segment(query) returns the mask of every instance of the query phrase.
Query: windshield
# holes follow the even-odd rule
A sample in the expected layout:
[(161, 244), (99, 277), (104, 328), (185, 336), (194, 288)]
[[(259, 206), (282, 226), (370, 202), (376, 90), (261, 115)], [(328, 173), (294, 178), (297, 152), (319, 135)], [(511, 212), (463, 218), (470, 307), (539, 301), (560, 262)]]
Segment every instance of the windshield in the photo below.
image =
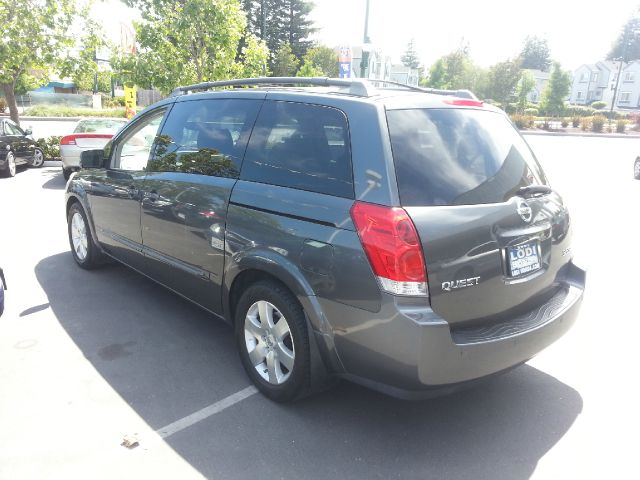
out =
[(518, 188), (526, 185), (546, 183), (544, 175), (528, 146), (505, 116), (493, 112), (469, 109), (408, 109), (387, 111), (387, 117), (401, 203), (405, 206), (456, 205), (502, 202), (514, 195)]
[(92, 120), (83, 120), (78, 123), (73, 133), (97, 133), (114, 134), (127, 122), (123, 120), (103, 119), (96, 119)]

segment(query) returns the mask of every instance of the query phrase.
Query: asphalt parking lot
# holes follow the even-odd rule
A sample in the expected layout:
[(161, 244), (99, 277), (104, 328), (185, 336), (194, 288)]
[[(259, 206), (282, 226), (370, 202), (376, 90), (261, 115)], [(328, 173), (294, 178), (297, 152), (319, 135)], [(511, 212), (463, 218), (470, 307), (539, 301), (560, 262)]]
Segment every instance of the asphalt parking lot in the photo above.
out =
[[(638, 447), (638, 362), (634, 340), (640, 332), (637, 296), (640, 182), (632, 180), (633, 161), (640, 152), (640, 140), (537, 136), (528, 138), (552, 182), (569, 203), (574, 221), (574, 251), (579, 263), (589, 268), (586, 297), (578, 323), (570, 333), (526, 365), (468, 391), (422, 402), (399, 401), (348, 383), (298, 403), (279, 405), (254, 392), (241, 366), (230, 327), (136, 273), (116, 264), (89, 273), (74, 266), (67, 242), (63, 195), (65, 185), (58, 162), (47, 162), (42, 169), (20, 169), (15, 179), (0, 179), (0, 262), (8, 281), (6, 312), (0, 320), (0, 479), (45, 478), (306, 478), (412, 478), (421, 479), (628, 478), (638, 474), (634, 462)], [(135, 436), (140, 445), (132, 450), (120, 445), (126, 435)]]

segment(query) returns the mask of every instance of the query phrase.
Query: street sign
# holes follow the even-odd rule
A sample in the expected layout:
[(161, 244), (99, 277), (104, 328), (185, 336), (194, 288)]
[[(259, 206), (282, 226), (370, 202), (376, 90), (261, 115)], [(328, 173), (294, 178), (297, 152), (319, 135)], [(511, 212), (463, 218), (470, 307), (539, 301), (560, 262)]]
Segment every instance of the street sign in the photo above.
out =
[(339, 48), (338, 64), (339, 62), (339, 78), (351, 78), (351, 63), (352, 59), (351, 50), (349, 46), (344, 46)]

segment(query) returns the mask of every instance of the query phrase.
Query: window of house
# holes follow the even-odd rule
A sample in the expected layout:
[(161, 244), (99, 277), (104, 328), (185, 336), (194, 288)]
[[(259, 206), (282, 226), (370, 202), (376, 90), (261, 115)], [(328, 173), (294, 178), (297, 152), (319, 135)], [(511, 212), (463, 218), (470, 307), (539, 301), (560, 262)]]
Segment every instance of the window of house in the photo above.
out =
[(260, 112), (249, 143), (241, 174), (241, 179), (282, 186), (348, 198), (354, 198), (349, 133), (345, 115), (339, 110), (328, 107), (298, 103), (277, 101), (266, 101)]
[(579, 91), (578, 90), (576, 97), (577, 100), (579, 100), (583, 99), (583, 92)]
[(631, 92), (621, 92), (619, 98), (619, 103), (629, 103), (631, 100)]
[(587, 80), (587, 74), (583, 72), (582, 74), (581, 72), (580, 78), (580, 82), (586, 82)]
[(626, 82), (631, 82), (635, 81), (635, 72), (631, 71), (625, 73), (624, 80)]

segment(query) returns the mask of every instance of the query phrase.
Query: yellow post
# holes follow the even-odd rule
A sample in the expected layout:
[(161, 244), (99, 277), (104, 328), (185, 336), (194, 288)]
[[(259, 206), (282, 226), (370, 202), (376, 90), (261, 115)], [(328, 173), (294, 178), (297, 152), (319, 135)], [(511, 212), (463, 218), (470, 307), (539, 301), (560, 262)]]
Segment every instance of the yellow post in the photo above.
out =
[(125, 113), (126, 117), (130, 119), (135, 115), (136, 111), (136, 87), (132, 84), (124, 84), (125, 109)]

